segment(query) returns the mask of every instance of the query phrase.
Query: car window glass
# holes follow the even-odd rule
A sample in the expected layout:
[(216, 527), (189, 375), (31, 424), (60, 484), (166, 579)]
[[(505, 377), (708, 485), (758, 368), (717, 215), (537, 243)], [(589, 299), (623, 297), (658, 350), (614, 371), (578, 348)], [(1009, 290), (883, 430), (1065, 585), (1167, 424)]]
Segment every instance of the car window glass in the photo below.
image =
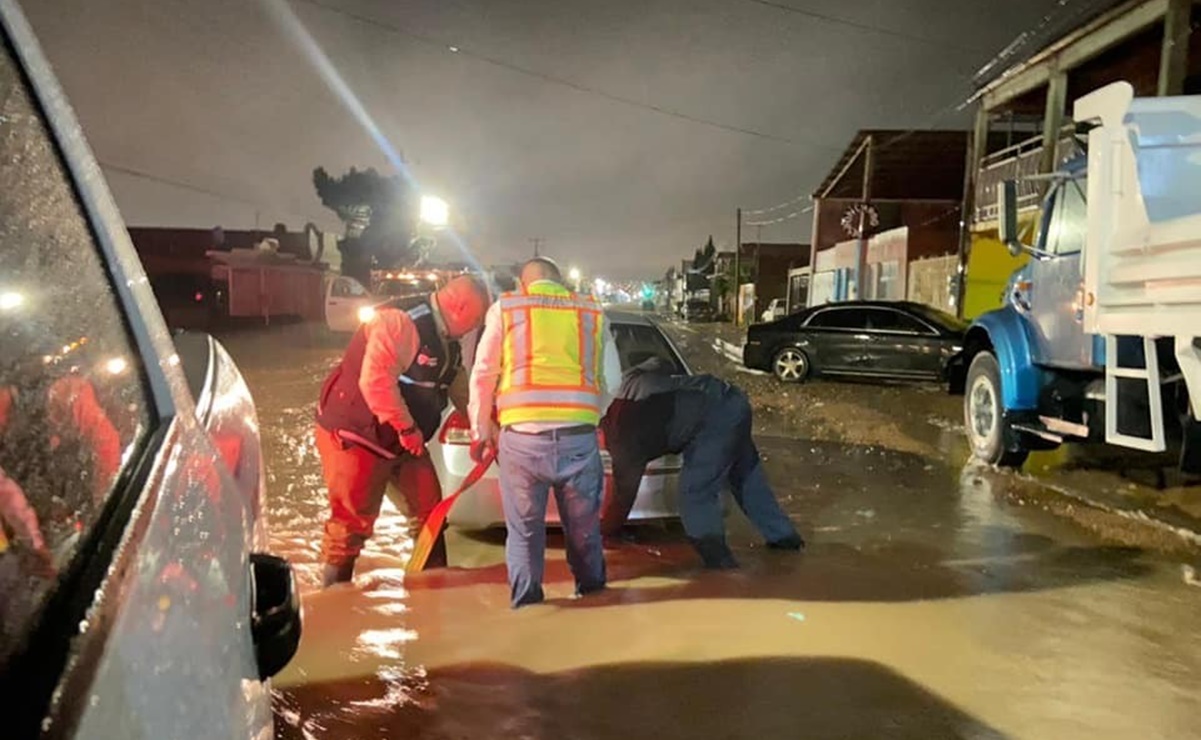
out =
[(331, 293), (333, 297), (342, 298), (351, 296), (351, 292), (349, 284), (347, 280), (343, 278), (339, 278), (334, 281)]
[(358, 297), (364, 296), (368, 294), (368, 292), (364, 286), (356, 280), (349, 278), (343, 278), (343, 280), (346, 284), (346, 288), (349, 296)]
[(1077, 253), (1083, 250), (1087, 234), (1087, 210), (1084, 192), (1085, 184), (1077, 179), (1063, 183), (1055, 198), (1055, 210), (1046, 240), (1046, 249), (1053, 253), (1063, 255)]
[(78, 544), (95, 524), (121, 472), (150, 426), (149, 398), (141, 368), (103, 262), (65, 169), (7, 45), (0, 49), (0, 671), (35, 622), (55, 583), (55, 576), (79, 557)]
[(672, 374), (684, 374), (686, 370), (660, 330), (656, 326), (610, 322), (610, 326), (618, 352), (623, 371), (642, 363), (651, 358), (659, 358), (668, 365)]
[(932, 330), (922, 322), (899, 311), (888, 309), (874, 309), (868, 312), (868, 328), (881, 331), (905, 332), (923, 334), (932, 334)]
[(808, 322), (807, 326), (812, 327), (842, 329), (863, 329), (867, 327), (867, 319), (866, 314), (862, 309), (839, 308), (835, 309), (829, 309), (815, 313)]

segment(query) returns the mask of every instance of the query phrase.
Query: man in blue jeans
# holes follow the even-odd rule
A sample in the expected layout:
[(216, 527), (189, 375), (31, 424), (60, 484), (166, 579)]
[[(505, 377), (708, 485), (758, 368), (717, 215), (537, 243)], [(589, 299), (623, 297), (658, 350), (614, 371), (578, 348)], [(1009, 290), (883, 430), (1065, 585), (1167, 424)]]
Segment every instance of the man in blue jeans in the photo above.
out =
[(679, 481), (679, 508), (686, 534), (708, 568), (720, 569), (738, 567), (726, 541), (721, 498), (727, 485), (735, 500), (772, 550), (801, 550), (804, 541), (778, 503), (767, 480), (758, 451), (752, 439), (752, 410), (748, 399), (742, 390), (712, 375), (676, 376), (656, 357), (628, 370), (602, 424), (613, 462), (614, 494), (602, 518), (604, 535), (617, 535), (628, 516), (648, 462), (671, 452), (684, 455)]
[[(490, 448), (498, 450), (501, 494), (507, 529), (506, 558), (513, 608), (542, 601), (546, 531), (545, 520), (549, 492), (554, 491), (566, 541), (567, 559), (580, 595), (604, 589), (606, 576), (600, 528), (600, 510), (604, 479), (596, 426), (621, 378), (620, 362), (601, 307), (592, 299), (569, 292), (555, 263), (545, 259), (536, 259), (523, 266), (520, 292), (505, 293), (488, 311), (472, 369), (469, 410), (473, 433), (472, 457), (479, 462)], [(495, 402), (498, 423), (493, 422), (492, 411)]]

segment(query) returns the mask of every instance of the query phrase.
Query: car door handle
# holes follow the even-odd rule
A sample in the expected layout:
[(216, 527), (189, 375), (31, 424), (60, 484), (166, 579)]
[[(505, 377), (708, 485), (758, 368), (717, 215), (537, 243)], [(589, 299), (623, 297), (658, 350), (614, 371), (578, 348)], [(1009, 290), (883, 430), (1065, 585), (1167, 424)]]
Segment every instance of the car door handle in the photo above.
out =
[(293, 568), (286, 559), (264, 553), (251, 553), (250, 560), (252, 595), (251, 618), (251, 634), (261, 681), (266, 680), (283, 669), (296, 653), (300, 641), (302, 626), (301, 605)]
[(854, 335), (854, 338), (859, 340), (870, 341), (873, 337), (872, 335), (868, 334), (861, 333)]

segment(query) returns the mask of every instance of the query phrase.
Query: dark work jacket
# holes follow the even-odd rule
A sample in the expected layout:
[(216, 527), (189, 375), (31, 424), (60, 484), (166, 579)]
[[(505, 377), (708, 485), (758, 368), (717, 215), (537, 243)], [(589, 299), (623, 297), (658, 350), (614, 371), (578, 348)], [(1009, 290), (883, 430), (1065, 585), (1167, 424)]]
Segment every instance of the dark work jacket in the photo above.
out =
[(712, 398), (718, 398), (731, 386), (711, 375), (672, 375), (660, 360), (653, 358), (625, 372), (622, 383), (601, 424), (612, 461), (614, 486), (614, 509), (605, 510), (606, 524), (611, 527), (614, 516), (624, 521), (637, 494), (638, 487), (649, 462), (668, 453), (680, 453), (692, 440), (705, 422)]
[[(359, 380), (367, 343), (366, 326), (359, 328), (351, 340), (340, 364), (336, 366), (324, 383), (317, 411), (317, 421), (320, 426), (339, 435), (345, 442), (356, 443), (384, 457), (394, 457), (402, 453), (397, 432), (390, 424), (376, 418), (369, 408), (359, 388)], [(448, 389), (460, 367), (461, 356), (459, 343), (442, 338), (428, 301), (406, 310), (419, 332), (419, 350), (413, 362), (398, 379), (401, 395), (414, 421), (427, 442), (436, 434), (448, 399)], [(394, 307), (380, 310), (399, 310)]]

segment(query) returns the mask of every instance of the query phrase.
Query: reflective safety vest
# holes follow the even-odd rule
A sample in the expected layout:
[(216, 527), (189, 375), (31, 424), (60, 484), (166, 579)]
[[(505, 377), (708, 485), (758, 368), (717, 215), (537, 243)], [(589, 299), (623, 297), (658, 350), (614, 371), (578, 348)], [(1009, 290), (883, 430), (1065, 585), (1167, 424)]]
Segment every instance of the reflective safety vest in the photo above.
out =
[(562, 286), (549, 280), (532, 283), (524, 292), (503, 294), (499, 300), (503, 331), (502, 369), (497, 394), (498, 419), (501, 426), (534, 422), (554, 422), (598, 425), (601, 414), (600, 376), (602, 365), (603, 312), (598, 303), (589, 297), (572, 294)]

